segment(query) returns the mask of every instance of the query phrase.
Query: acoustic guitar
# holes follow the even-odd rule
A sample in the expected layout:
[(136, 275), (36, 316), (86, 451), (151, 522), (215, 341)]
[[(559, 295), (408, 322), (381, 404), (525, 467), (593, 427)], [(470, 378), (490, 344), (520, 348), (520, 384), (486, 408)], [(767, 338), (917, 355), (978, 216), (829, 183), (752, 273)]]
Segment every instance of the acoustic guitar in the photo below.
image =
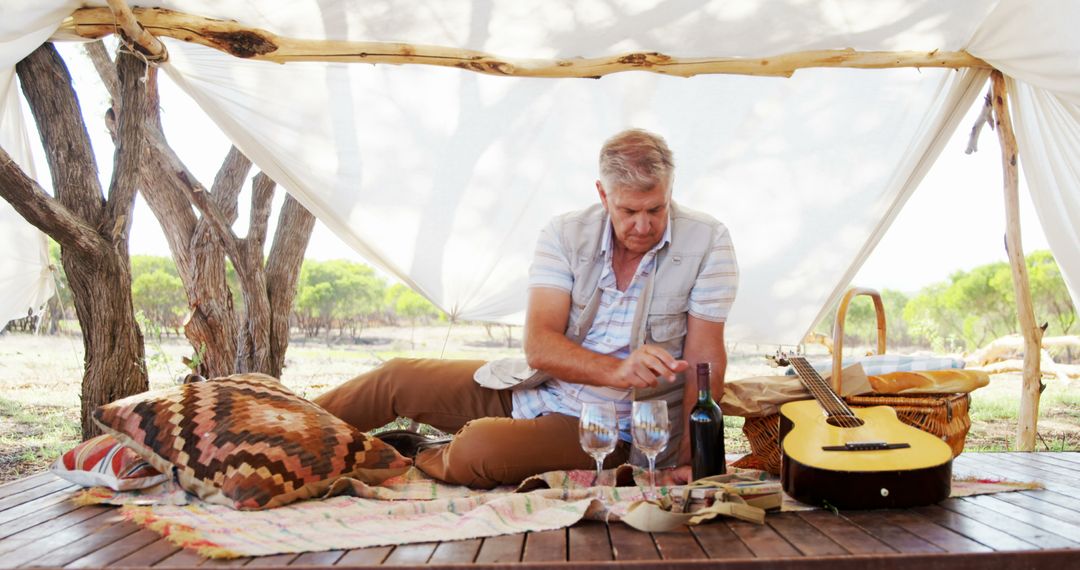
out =
[(952, 453), (949, 445), (935, 436), (901, 422), (893, 408), (885, 406), (851, 409), (833, 390), (803, 356), (792, 356), (789, 360), (814, 399), (787, 403), (780, 407), (780, 436), (782, 455), (781, 483), (788, 495), (804, 503), (846, 509), (902, 508), (936, 503), (950, 496)]

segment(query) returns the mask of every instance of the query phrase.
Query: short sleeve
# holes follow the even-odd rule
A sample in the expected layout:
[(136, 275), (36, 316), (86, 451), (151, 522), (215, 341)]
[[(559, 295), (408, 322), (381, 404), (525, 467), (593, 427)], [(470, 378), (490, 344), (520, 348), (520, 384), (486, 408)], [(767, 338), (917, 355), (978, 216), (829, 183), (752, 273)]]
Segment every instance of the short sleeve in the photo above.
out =
[(733, 245), (727, 228), (721, 224), (718, 229), (690, 294), (689, 313), (695, 317), (714, 322), (725, 322), (736, 295), (739, 272)]
[(573, 276), (570, 268), (569, 259), (558, 238), (558, 229), (555, 221), (551, 221), (541, 232), (537, 243), (529, 273), (529, 288), (542, 287), (554, 288), (570, 292), (573, 286)]

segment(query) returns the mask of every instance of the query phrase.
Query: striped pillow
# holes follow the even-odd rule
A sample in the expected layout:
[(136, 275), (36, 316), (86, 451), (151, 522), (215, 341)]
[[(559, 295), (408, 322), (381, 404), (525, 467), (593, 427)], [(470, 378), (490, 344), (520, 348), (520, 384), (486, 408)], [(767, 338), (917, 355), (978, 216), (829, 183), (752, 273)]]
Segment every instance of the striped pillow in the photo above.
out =
[(102, 486), (119, 491), (124, 491), (151, 487), (165, 481), (169, 478), (155, 469), (145, 460), (132, 450), (122, 445), (113, 437), (104, 434), (85, 441), (64, 454), (53, 463), (50, 469), (56, 475), (68, 481), (87, 487)]

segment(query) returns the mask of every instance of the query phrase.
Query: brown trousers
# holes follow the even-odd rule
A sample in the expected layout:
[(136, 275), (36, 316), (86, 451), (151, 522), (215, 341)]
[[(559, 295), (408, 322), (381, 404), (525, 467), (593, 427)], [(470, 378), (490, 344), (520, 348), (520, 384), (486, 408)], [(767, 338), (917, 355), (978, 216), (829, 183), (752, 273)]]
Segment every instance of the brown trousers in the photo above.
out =
[[(596, 468), (594, 460), (581, 449), (578, 438), (578, 421), (576, 417), (553, 413), (532, 419), (511, 419), (512, 399), (511, 390), (491, 390), (474, 383), (473, 374), (485, 362), (474, 360), (394, 359), (382, 366), (352, 379), (314, 399), (315, 403), (363, 432), (380, 427), (400, 417), (406, 417), (455, 435), (450, 444), (418, 453), (414, 464), (430, 476), (449, 483), (488, 489), (501, 484), (515, 484), (532, 475), (553, 470)], [(621, 441), (615, 451), (606, 458), (604, 467), (609, 468), (625, 462), (629, 455), (629, 446)]]

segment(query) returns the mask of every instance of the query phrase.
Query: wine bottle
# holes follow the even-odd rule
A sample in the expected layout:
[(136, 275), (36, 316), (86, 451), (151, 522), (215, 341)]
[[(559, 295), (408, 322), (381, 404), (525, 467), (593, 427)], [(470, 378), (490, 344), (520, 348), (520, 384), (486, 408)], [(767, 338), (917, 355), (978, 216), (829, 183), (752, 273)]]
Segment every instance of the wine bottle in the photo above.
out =
[(697, 367), (698, 399), (689, 416), (692, 460), (692, 475), (694, 480), (704, 477), (726, 473), (725, 450), (723, 436), (723, 416), (721, 410), (711, 395), (711, 367), (709, 363), (699, 363)]

